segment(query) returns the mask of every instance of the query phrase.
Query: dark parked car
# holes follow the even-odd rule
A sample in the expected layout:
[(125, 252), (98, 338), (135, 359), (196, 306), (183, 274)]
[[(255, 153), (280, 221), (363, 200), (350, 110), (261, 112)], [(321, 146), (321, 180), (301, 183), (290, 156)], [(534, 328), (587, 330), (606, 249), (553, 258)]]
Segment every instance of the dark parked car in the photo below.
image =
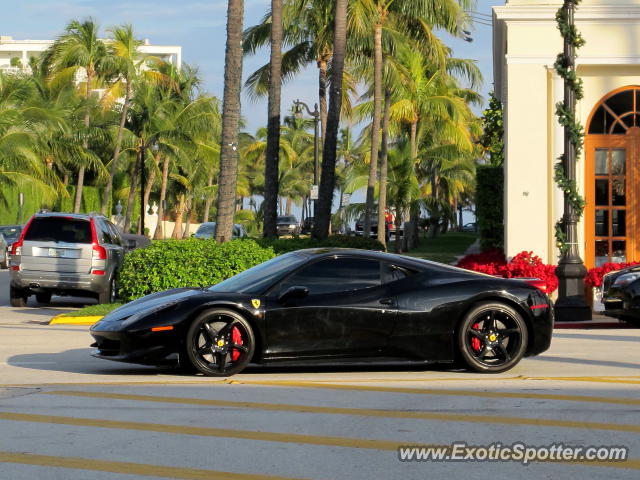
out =
[[(391, 235), (396, 235), (396, 227), (391, 218), (388, 215), (385, 222), (386, 235), (387, 241)], [(370, 237), (375, 238), (377, 237), (378, 227), (378, 213), (374, 212), (372, 215), (372, 221), (370, 233)], [(363, 236), (364, 226), (364, 216), (362, 216), (355, 222), (355, 232), (354, 232), (356, 236)], [(402, 226), (400, 230), (400, 236), (403, 232)]]
[(19, 239), (23, 227), (20, 225), (6, 225), (4, 226), (0, 226), (0, 268), (4, 269), (8, 268), (12, 244)]
[(311, 234), (312, 231), (315, 224), (315, 220), (314, 217), (307, 217), (302, 223), (301, 230), (301, 234), (306, 235)]
[(602, 301), (605, 307), (605, 315), (627, 321), (640, 326), (640, 265), (608, 273), (603, 277), (602, 284)]
[(277, 232), (278, 236), (285, 236), (287, 235), (296, 236), (300, 234), (300, 226), (298, 221), (296, 217), (292, 215), (285, 216), (277, 216)]
[(549, 348), (553, 326), (553, 308), (548, 296), (537, 288), (539, 281), (498, 278), (424, 260), (372, 251), (322, 248), (296, 251), (279, 256), (208, 288), (178, 288), (146, 296), (114, 310), (91, 328), (95, 357), (125, 362), (155, 364), (179, 363), (211, 376), (227, 376), (240, 372), (248, 363), (323, 362), (375, 360), (396, 360), (452, 363), (459, 359), (471, 369), (480, 372), (502, 372), (515, 366), (523, 356), (540, 354)]
[(25, 307), (29, 295), (35, 295), (39, 303), (49, 303), (52, 295), (94, 296), (101, 303), (112, 303), (116, 298), (116, 274), (123, 262), (125, 247), (120, 233), (114, 225), (103, 216), (94, 214), (48, 213), (37, 213), (29, 220), (17, 241), (13, 243), (10, 262), (10, 304), (15, 307)]
[[(216, 232), (216, 222), (205, 222), (200, 225), (193, 237), (203, 239), (215, 238)], [(239, 224), (234, 224), (232, 232), (232, 239), (245, 238), (247, 234), (243, 226)]]

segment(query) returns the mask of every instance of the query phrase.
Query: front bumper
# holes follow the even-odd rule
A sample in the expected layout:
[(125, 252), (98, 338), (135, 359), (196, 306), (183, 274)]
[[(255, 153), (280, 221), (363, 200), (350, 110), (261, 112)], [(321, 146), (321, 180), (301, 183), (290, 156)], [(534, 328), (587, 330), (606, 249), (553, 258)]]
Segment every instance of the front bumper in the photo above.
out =
[(174, 365), (178, 363), (178, 347), (179, 343), (176, 335), (173, 331), (159, 332), (152, 332), (148, 330), (139, 332), (118, 331), (110, 330), (100, 330), (100, 322), (92, 327), (91, 334), (95, 341), (91, 346), (95, 348), (90, 354), (95, 357), (115, 361), (148, 365)]

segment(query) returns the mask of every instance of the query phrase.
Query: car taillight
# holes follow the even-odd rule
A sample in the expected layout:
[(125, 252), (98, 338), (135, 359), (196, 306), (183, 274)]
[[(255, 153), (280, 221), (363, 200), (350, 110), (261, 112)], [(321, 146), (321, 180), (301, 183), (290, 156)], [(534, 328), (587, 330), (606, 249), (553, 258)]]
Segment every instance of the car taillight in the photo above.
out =
[(105, 271), (104, 270), (92, 269), (91, 274), (96, 275), (105, 275)]
[(90, 220), (90, 225), (92, 237), (92, 259), (96, 260), (107, 260), (107, 252), (105, 248), (100, 245), (93, 217)]
[(101, 246), (94, 243), (92, 246), (92, 259), (97, 260), (106, 260), (107, 258), (107, 252), (105, 248)]
[(546, 294), (547, 292), (547, 285), (544, 281), (537, 279), (528, 279), (527, 278), (526, 283), (536, 288), (542, 292)]
[(11, 249), (11, 255), (21, 255), (21, 251), (23, 244), (25, 236), (33, 219), (33, 217), (31, 217), (27, 223), (22, 231), (18, 240), (12, 244)]

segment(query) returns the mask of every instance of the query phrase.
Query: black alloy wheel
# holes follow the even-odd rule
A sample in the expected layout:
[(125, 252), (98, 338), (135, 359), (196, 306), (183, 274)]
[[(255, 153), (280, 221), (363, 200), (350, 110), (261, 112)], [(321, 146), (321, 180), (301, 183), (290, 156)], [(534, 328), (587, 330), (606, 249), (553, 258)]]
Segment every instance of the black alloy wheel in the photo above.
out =
[(255, 339), (253, 331), (249, 323), (239, 314), (234, 311), (226, 309), (212, 309), (202, 313), (193, 321), (186, 335), (186, 352), (190, 362), (197, 371), (208, 376), (231, 376), (243, 370), (252, 358), (255, 348)]
[(458, 346), (465, 363), (474, 371), (485, 373), (499, 373), (511, 369), (521, 360), (525, 353), (528, 341), (528, 334), (526, 325), (521, 315), (513, 308), (505, 304), (492, 302), (480, 304), (472, 309), (465, 315), (458, 332)]

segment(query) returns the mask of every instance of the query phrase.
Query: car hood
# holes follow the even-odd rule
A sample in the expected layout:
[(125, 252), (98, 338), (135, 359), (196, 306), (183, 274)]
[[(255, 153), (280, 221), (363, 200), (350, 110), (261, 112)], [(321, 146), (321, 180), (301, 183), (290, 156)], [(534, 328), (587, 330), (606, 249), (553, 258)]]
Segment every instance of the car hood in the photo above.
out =
[(196, 295), (201, 295), (207, 293), (203, 289), (197, 288), (177, 288), (148, 295), (126, 304), (114, 310), (105, 316), (101, 321), (112, 321), (123, 320), (133, 315), (163, 307), (169, 304), (174, 304)]

